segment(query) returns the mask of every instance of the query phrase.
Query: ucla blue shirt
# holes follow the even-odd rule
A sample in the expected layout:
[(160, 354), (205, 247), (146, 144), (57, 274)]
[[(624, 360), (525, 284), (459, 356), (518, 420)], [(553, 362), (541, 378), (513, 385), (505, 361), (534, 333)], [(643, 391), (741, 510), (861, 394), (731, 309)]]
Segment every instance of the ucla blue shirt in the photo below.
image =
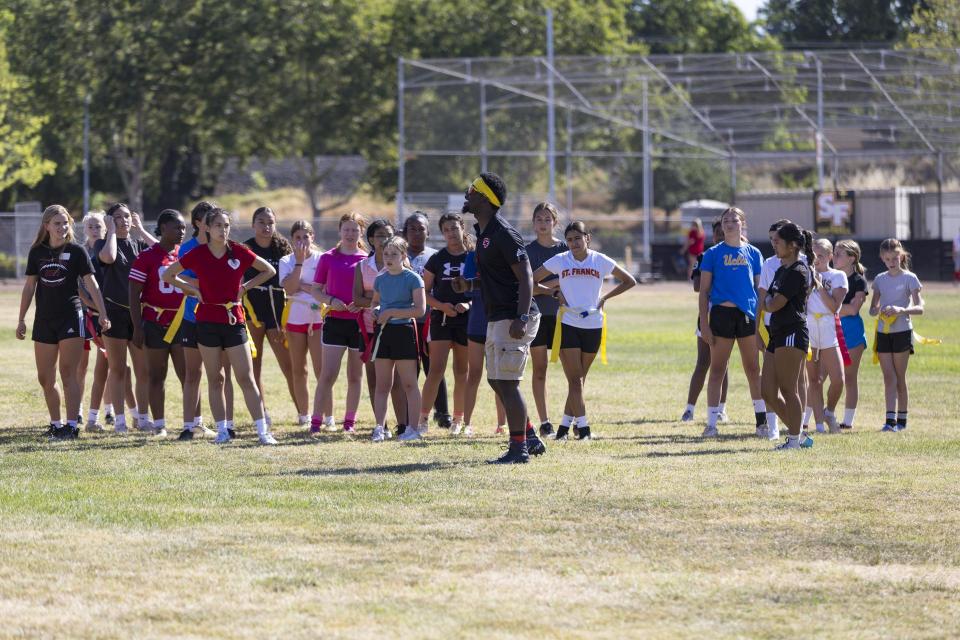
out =
[(761, 252), (754, 246), (746, 243), (737, 248), (722, 242), (707, 250), (703, 255), (700, 267), (701, 272), (712, 272), (712, 282), (709, 302), (714, 306), (726, 302), (732, 302), (747, 315), (752, 318), (756, 317), (757, 298), (754, 282), (755, 277), (759, 277), (763, 260)]
[[(187, 296), (184, 311), (183, 321), (194, 323), (196, 322), (195, 311), (198, 301), (196, 297)], [(185, 254), (200, 245), (196, 237), (192, 237), (179, 247), (178, 258), (182, 258)], [(185, 269), (181, 275), (192, 278), (196, 277), (195, 273), (190, 270)]]

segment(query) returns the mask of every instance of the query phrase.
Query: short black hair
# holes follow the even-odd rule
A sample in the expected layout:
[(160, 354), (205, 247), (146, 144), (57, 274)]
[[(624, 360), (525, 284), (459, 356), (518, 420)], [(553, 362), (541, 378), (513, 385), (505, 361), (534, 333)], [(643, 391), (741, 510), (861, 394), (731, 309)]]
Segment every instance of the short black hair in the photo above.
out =
[(162, 226), (168, 222), (176, 219), (181, 216), (180, 212), (174, 209), (164, 209), (159, 215), (156, 224), (155, 231), (155, 235), (159, 237), (162, 232)]
[(384, 218), (376, 218), (369, 223), (366, 229), (366, 237), (369, 242), (372, 242), (374, 235), (381, 229), (390, 228), (391, 233), (395, 235), (394, 225)]
[(402, 227), (402, 233), (406, 234), (408, 230), (408, 226), (410, 221), (416, 219), (422, 219), (425, 228), (429, 229), (429, 219), (426, 213), (422, 211), (417, 210), (404, 219)]
[(490, 172), (485, 172), (480, 174), (480, 176), (489, 187), (500, 202), (501, 206), (505, 203), (507, 195), (507, 189), (505, 184), (501, 178), (497, 174)]

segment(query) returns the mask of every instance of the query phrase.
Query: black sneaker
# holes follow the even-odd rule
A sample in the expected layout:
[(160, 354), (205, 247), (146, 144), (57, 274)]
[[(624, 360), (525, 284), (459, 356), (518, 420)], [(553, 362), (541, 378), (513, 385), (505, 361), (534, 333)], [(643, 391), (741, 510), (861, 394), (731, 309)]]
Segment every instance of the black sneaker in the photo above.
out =
[(70, 439), (78, 439), (80, 434), (80, 430), (78, 426), (77, 425), (73, 425), (72, 424), (71, 429)]
[(185, 429), (178, 435), (178, 441), (191, 441), (194, 437), (194, 432), (190, 429)]
[(105, 424), (109, 426), (113, 426), (115, 423), (115, 417), (113, 413), (106, 413), (105, 416)]
[(534, 433), (528, 433), (526, 439), (526, 444), (529, 455), (536, 456), (543, 455), (546, 451), (545, 443)]
[(568, 426), (561, 425), (557, 427), (555, 438), (556, 441), (560, 441), (567, 440), (570, 427)]
[(853, 428), (853, 426), (852, 425), (848, 425), (841, 423), (839, 426), (841, 430), (852, 430)]
[(438, 427), (447, 429), (451, 428), (452, 424), (452, 417), (447, 414), (440, 414), (434, 413), (434, 419)]
[(577, 434), (577, 440), (590, 440), (592, 439), (589, 425), (585, 426), (579, 427)]
[(75, 438), (72, 427), (70, 425), (66, 425), (55, 427), (51, 423), (51, 429), (49, 433), (51, 439), (56, 440), (69, 440)]
[(232, 428), (228, 428), (227, 430), (229, 435), (231, 439), (236, 439), (236, 433), (234, 429)]
[(398, 437), (404, 433), (407, 427), (405, 424), (398, 424), (395, 433), (397, 437)]
[(510, 441), (509, 447), (503, 455), (496, 459), (487, 461), (488, 464), (521, 464), (529, 462), (529, 453), (527, 447), (527, 442), (518, 442)]
[(580, 431), (579, 427), (575, 423), (572, 427), (572, 432), (575, 437), (579, 439), (579, 431)]
[(554, 433), (553, 425), (548, 421), (544, 421), (540, 426), (539, 431), (539, 435), (544, 438), (548, 437)]

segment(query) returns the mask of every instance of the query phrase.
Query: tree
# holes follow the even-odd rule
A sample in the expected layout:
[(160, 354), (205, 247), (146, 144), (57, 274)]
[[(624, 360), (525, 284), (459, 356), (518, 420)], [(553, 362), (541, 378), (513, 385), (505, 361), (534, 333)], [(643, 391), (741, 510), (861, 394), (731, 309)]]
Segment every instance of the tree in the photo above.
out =
[(11, 71), (8, 63), (5, 33), (13, 19), (10, 11), (0, 11), (0, 192), (18, 184), (32, 187), (45, 176), (53, 173), (56, 164), (44, 158), (40, 150), (40, 131), (44, 121), (43, 117), (31, 114), (23, 92), (23, 80)]
[(768, 0), (767, 4), (758, 11), (767, 33), (786, 44), (825, 43), (857, 43), (861, 42), (888, 43), (902, 40), (908, 31), (915, 8), (925, 6), (928, 0)]
[(925, 49), (954, 49), (960, 46), (960, 4), (951, 0), (925, 0), (925, 2), (916, 6), (911, 25), (911, 30), (906, 39), (907, 45), (912, 48)]
[(776, 41), (753, 30), (737, 6), (726, 0), (632, 0), (627, 8), (627, 22), (632, 38), (649, 46), (651, 53), (720, 53), (777, 49)]

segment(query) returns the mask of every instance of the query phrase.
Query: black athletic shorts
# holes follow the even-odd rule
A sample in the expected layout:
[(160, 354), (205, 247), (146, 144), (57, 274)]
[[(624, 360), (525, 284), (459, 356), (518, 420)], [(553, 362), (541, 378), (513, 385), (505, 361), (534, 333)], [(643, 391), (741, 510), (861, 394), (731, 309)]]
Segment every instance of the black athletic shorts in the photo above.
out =
[(412, 323), (402, 324), (391, 324), (377, 325), (374, 334), (374, 344), (376, 344), (379, 336), (379, 343), (375, 356), (378, 359), (403, 360), (418, 360), (418, 352), (416, 334)]
[(177, 338), (182, 346), (185, 348), (197, 349), (197, 327), (196, 323), (183, 320), (177, 334)]
[(468, 334), (468, 341), (470, 342), (477, 343), (485, 346), (486, 339), (486, 335), (472, 334)]
[(102, 332), (102, 335), (112, 338), (130, 340), (133, 334), (133, 325), (128, 308), (120, 306), (110, 302), (106, 302), (106, 306), (107, 316), (111, 325), (109, 330)]
[(246, 327), (243, 323), (232, 325), (223, 323), (199, 322), (196, 325), (196, 338), (198, 345), (208, 347), (225, 349), (245, 344), (248, 339)]
[(170, 344), (163, 340), (168, 328), (152, 321), (143, 321), (144, 345), (148, 348), (165, 350), (174, 345), (180, 344), (179, 339), (179, 335), (185, 325), (190, 323), (181, 323), (181, 328)]
[(766, 350), (771, 353), (775, 353), (778, 348), (795, 348), (801, 351), (805, 354), (808, 352), (810, 343), (808, 329), (806, 325), (799, 325), (789, 329), (775, 332), (771, 331), (769, 343)]
[(567, 349), (579, 349), (583, 352), (593, 354), (597, 353), (601, 344), (602, 328), (594, 329), (587, 329), (579, 328), (568, 325), (562, 325), (560, 350)]
[[(552, 346), (553, 338), (557, 317), (556, 315), (541, 315), (538, 331), (531, 344), (531, 348), (536, 347), (547, 347), (549, 350)], [(564, 332), (568, 329), (565, 325)]]
[(900, 353), (908, 351), (913, 355), (914, 351), (912, 340), (912, 330), (891, 333), (887, 333), (877, 332), (875, 338), (878, 353)]
[(714, 336), (722, 338), (733, 339), (748, 337), (755, 334), (756, 330), (755, 320), (751, 318), (738, 308), (721, 306), (717, 305), (711, 308), (709, 314), (709, 326)]
[(439, 311), (431, 310), (430, 327), (430, 339), (433, 341), (450, 341), (463, 346), (467, 346), (467, 329), (466, 316), (461, 316), (463, 320), (448, 318), (445, 325), (444, 320), (445, 314)]
[(273, 307), (270, 303), (270, 292), (266, 290), (256, 289), (249, 291), (247, 297), (259, 321), (266, 330), (278, 329), (285, 303), (285, 295), (283, 291), (275, 288), (272, 293), (273, 301)]
[(337, 318), (328, 316), (324, 322), (322, 332), (322, 344), (328, 346), (346, 347), (353, 350), (360, 350), (362, 341), (359, 325), (357, 321), (352, 319)]
[(88, 338), (82, 310), (71, 314), (49, 319), (35, 319), (31, 334), (32, 341), (47, 344), (57, 344), (61, 341), (73, 338)]

